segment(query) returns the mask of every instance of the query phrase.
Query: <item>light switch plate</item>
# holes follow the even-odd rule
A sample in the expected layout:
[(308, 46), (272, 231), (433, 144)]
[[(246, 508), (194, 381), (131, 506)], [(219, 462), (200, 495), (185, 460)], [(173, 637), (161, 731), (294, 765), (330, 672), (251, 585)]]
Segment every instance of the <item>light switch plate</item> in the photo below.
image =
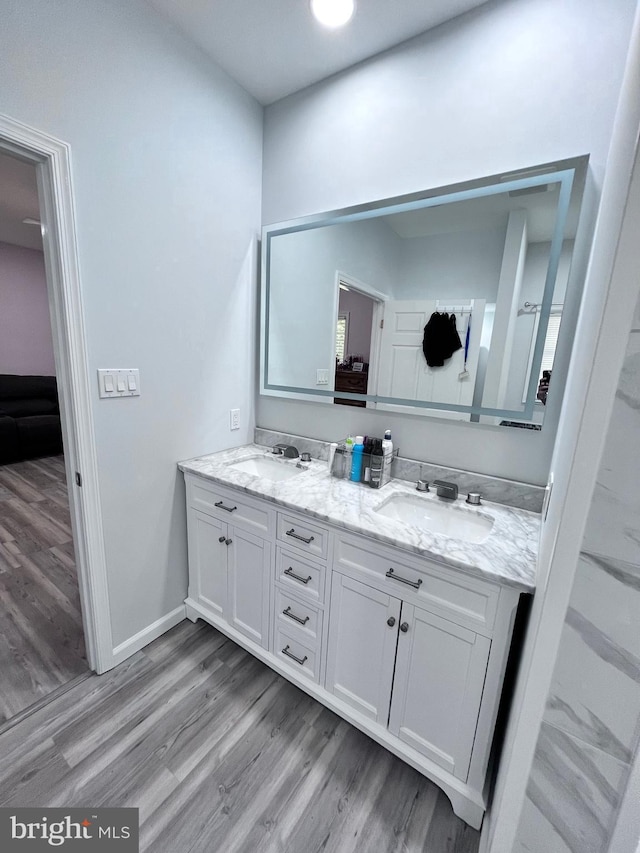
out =
[(139, 369), (98, 369), (99, 397), (104, 398), (140, 396), (140, 392)]
[(329, 384), (329, 373), (328, 369), (317, 369), (316, 374), (317, 374), (316, 383), (318, 385), (325, 385)]

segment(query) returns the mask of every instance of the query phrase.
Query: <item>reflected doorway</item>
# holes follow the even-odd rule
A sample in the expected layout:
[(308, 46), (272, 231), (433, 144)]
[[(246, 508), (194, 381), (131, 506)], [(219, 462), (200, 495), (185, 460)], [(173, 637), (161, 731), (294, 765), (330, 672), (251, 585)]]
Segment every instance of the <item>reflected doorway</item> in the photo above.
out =
[[(384, 297), (365, 284), (347, 275), (337, 273), (337, 314), (335, 328), (335, 362), (334, 389), (336, 393), (347, 393), (357, 395), (375, 394), (377, 386), (379, 339), (383, 321)], [(334, 404), (372, 408), (376, 405), (370, 401), (334, 396)]]

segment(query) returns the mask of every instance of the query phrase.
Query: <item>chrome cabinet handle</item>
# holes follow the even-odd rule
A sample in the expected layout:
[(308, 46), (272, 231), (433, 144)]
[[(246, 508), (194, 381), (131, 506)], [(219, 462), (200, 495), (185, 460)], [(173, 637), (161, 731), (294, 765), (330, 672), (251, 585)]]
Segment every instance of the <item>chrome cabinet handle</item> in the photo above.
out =
[(314, 540), (314, 536), (307, 538), (295, 533), (295, 528), (290, 529), (292, 530), (286, 531), (286, 535), (299, 540), (306, 544), (310, 544)]
[(420, 578), (416, 581), (409, 580), (395, 574), (393, 568), (390, 568), (385, 576), (396, 580), (407, 585), (411, 586), (416, 589), (419, 589), (423, 581)]
[(291, 607), (287, 605), (287, 608), (282, 611), (284, 615), (302, 625), (306, 625), (310, 618), (308, 615), (304, 618), (298, 616), (291, 612)]
[(407, 633), (409, 629), (409, 625), (407, 622), (403, 622), (400, 626), (400, 631), (404, 633)]
[(306, 585), (311, 581), (312, 577), (311, 575), (306, 578), (296, 574), (290, 566), (289, 568), (284, 571), (284, 574)]
[(223, 543), (226, 541), (226, 537), (223, 535), (219, 537), (219, 543)]
[(299, 658), (291, 652), (289, 650), (289, 644), (282, 649), (282, 653), (288, 657), (292, 659), (300, 665), (304, 665), (308, 658), (307, 654), (303, 658)]
[(215, 507), (220, 508), (228, 512), (232, 512), (236, 510), (237, 510), (237, 506), (229, 507), (225, 505), (224, 505), (223, 501), (220, 501), (215, 503)]
[(387, 624), (389, 627), (393, 627), (394, 626), (396, 621), (395, 617), (389, 617), (387, 620)]

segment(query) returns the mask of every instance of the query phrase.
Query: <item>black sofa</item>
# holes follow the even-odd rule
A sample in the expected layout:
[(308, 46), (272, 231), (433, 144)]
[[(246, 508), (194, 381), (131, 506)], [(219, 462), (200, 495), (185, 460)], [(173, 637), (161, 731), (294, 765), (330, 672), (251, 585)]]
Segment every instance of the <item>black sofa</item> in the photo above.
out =
[(62, 437), (56, 378), (47, 376), (25, 376), (0, 374), (0, 464), (6, 464), (27, 459), (58, 454), (62, 452)]

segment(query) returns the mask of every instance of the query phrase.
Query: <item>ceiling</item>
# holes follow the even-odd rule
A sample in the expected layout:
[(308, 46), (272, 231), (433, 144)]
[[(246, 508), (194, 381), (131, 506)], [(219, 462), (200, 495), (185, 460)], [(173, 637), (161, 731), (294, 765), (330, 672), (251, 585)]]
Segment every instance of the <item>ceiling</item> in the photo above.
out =
[(262, 104), (267, 105), (430, 29), (484, 3), (488, 0), (356, 0), (356, 14), (343, 29), (330, 30), (317, 23), (310, 13), (309, 0), (147, 0), (148, 4), (166, 16)]

